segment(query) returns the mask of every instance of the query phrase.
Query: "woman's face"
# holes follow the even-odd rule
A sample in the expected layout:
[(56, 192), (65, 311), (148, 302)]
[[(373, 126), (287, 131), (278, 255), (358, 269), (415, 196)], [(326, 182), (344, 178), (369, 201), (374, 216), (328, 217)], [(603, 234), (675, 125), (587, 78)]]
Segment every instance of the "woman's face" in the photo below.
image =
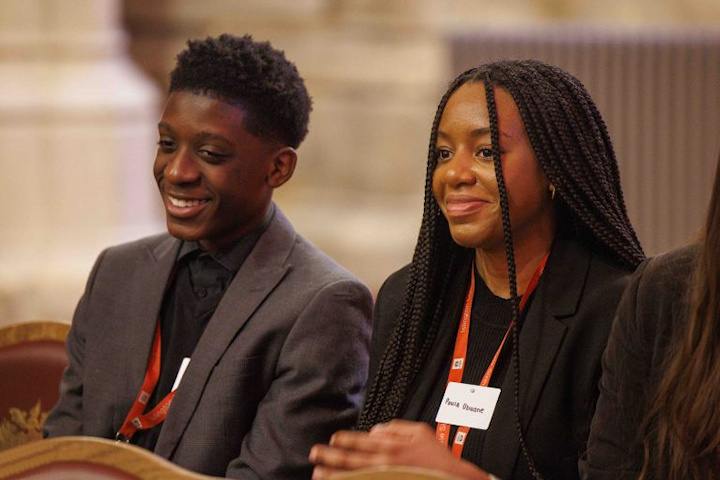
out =
[[(449, 224), (450, 232), (455, 242), (464, 247), (480, 249), (491, 252), (504, 249), (500, 198), (493, 163), (490, 126), (484, 84), (473, 82), (462, 85), (449, 98), (439, 123), (436, 147), (438, 160), (433, 177), (433, 194)], [(511, 96), (504, 89), (496, 88), (495, 94), (503, 175), (507, 192), (514, 243), (516, 248), (536, 236), (554, 232), (555, 213), (549, 191), (549, 184), (535, 156), (517, 106)]]

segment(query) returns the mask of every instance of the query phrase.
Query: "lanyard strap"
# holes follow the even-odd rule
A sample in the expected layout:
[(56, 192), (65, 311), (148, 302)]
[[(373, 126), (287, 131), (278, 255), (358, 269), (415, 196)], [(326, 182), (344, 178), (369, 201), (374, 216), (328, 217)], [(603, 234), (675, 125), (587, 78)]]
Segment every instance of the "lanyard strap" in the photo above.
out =
[[(466, 362), (470, 322), (475, 288), (474, 261), (471, 266), (470, 285), (466, 296), (456, 339), (451, 366), (446, 385), (451, 382), (461, 383)], [(536, 288), (543, 272), (549, 256), (549, 251), (542, 259), (532, 276), (519, 305), (519, 310), (521, 314), (528, 300)], [(514, 326), (514, 322), (511, 322), (501, 342), (480, 382), (480, 386), (487, 387), (489, 383), (505, 343)], [(452, 447), (452, 452), (457, 458), (461, 457), (465, 439), (470, 429), (469, 427), (459, 426), (455, 435)], [(447, 447), (450, 424), (438, 423), (436, 429), (436, 439), (443, 445)]]
[(160, 322), (158, 321), (156, 327), (151, 351), (145, 376), (140, 390), (122, 426), (115, 436), (117, 440), (128, 442), (137, 431), (152, 428), (164, 421), (175, 394), (175, 389), (166, 395), (150, 412), (143, 414), (149, 400), (158, 382), (160, 371), (161, 345), (161, 335)]

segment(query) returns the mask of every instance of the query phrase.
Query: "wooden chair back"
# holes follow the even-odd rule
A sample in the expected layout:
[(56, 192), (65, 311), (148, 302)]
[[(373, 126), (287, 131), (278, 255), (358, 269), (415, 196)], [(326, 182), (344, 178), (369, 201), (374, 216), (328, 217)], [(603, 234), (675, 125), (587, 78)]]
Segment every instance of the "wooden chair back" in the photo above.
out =
[(207, 480), (215, 478), (198, 474), (182, 468), (142, 448), (129, 444), (91, 437), (59, 437), (25, 444), (0, 452), (0, 479), (5, 480), (192, 480)]
[(59, 396), (59, 385), (62, 373), (67, 364), (65, 342), (70, 324), (48, 321), (35, 321), (10, 325), (0, 328), (0, 450), (42, 438), (41, 429), (48, 412), (57, 403)]

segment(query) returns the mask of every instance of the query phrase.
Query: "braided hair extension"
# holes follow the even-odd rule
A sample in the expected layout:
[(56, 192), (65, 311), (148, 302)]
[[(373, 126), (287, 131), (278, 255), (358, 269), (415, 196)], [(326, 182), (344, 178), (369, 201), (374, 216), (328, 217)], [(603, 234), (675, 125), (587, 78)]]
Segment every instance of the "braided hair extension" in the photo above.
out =
[[(437, 163), (436, 143), (438, 126), (448, 99), (465, 82), (478, 82), (486, 85), (496, 175), (500, 196), (514, 320), (519, 318), (515, 267), (507, 195), (502, 176), (497, 114), (491, 87), (503, 88), (512, 96), (519, 110), (534, 152), (543, 171), (556, 190), (555, 203), (558, 210), (558, 229), (580, 240), (589, 248), (627, 267), (634, 268), (645, 258), (625, 208), (616, 159), (606, 126), (585, 87), (567, 72), (538, 61), (498, 61), (465, 71), (453, 81), (439, 103), (432, 126), (428, 151), (423, 218), (408, 278), (404, 300), (395, 327), (379, 365), (378, 372), (370, 385), (357, 427), (363, 431), (398, 416), (404, 407), (410, 386), (420, 370), (434, 342), (447, 305), (450, 281), (470, 263), (474, 252), (453, 242), (447, 222), (433, 196), (432, 179)], [(518, 431), (522, 448), (532, 474), (540, 478), (523, 439), (519, 414), (518, 334), (513, 330), (513, 355), (515, 366), (515, 404)]]
[(522, 429), (522, 423), (520, 415), (520, 379), (519, 338), (518, 331), (520, 327), (520, 321), (519, 300), (517, 292), (517, 276), (511, 225), (510, 221), (509, 204), (502, 169), (497, 112), (490, 74), (486, 74), (484, 84), (488, 86), (485, 90), (489, 121), (491, 130), (491, 141), (493, 153), (493, 162), (500, 200), (506, 257), (508, 269), (509, 287), (511, 302), (511, 322), (516, 327), (512, 329), (512, 340), (513, 378), (514, 410), (518, 437), (522, 452), (533, 478), (540, 480), (543, 479), (527, 446)]
[(607, 128), (590, 96), (580, 81), (559, 68), (536, 61), (503, 62), (487, 65), (478, 72), (490, 71), (493, 83), (508, 91), (518, 107), (535, 154), (545, 174), (555, 187), (560, 210), (565, 215), (558, 215), (561, 224), (569, 220), (572, 225), (567, 225), (579, 239), (586, 241), (594, 249), (625, 265), (636, 267), (644, 258), (644, 254), (627, 215), (619, 175), (619, 169)]
[(519, 405), (520, 376), (519, 367), (519, 337), (518, 333), (520, 320), (519, 301), (517, 290), (517, 276), (510, 219), (509, 204), (502, 171), (501, 154), (499, 142), (499, 133), (497, 111), (492, 83), (489, 74), (486, 74), (484, 84), (488, 86), (485, 90), (489, 121), (491, 130), (491, 140), (493, 155), (493, 161), (502, 213), (502, 221), (509, 281), (509, 287), (511, 303), (511, 322), (516, 327), (512, 329), (512, 355), (514, 368), (513, 375), (514, 408), (516, 423), (516, 428), (522, 452), (532, 476), (539, 480), (543, 479), (536, 466), (534, 460), (527, 447), (522, 428)]

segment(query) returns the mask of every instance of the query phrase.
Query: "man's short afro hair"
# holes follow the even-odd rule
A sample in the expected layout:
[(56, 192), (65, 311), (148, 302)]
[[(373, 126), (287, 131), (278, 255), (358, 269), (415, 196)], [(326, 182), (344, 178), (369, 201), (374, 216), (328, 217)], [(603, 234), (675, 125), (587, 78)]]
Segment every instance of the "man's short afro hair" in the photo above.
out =
[(293, 63), (286, 59), (284, 52), (274, 49), (269, 42), (254, 42), (250, 34), (240, 37), (224, 34), (216, 38), (209, 37), (204, 40), (189, 40), (188, 47), (177, 56), (177, 64), (170, 76), (170, 92), (183, 91), (210, 96), (242, 107), (247, 111), (248, 117), (245, 127), (250, 132), (266, 141), (278, 141), (295, 148), (301, 144), (308, 131), (309, 114), (312, 108), (311, 101), (303, 81)]

